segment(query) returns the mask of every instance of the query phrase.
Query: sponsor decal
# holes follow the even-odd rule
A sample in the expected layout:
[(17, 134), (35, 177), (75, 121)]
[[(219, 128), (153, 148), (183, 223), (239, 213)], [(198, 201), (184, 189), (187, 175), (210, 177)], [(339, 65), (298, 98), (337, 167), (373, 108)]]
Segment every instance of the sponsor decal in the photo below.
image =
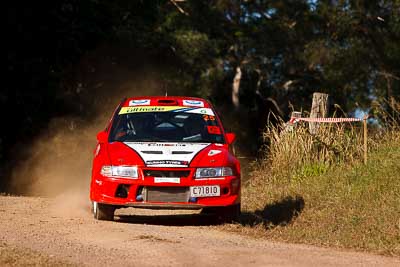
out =
[(184, 107), (176, 106), (146, 106), (140, 107), (142, 106), (138, 107), (122, 107), (119, 113), (120, 115), (123, 114), (133, 113), (150, 112), (163, 112), (172, 111), (180, 109), (185, 109)]
[(217, 135), (221, 134), (221, 131), (219, 127), (217, 126), (207, 126), (207, 129), (208, 133), (212, 134), (216, 134)]
[(178, 183), (179, 185), (180, 181), (180, 178), (176, 177), (154, 177), (154, 183)]
[(148, 160), (150, 161), (146, 161), (146, 165), (188, 165), (189, 163), (188, 161), (172, 160)]
[(193, 100), (183, 100), (183, 105), (188, 106), (200, 107), (204, 107), (204, 103), (203, 101)]
[(101, 146), (102, 145), (98, 144), (95, 151), (95, 157), (97, 157), (100, 151), (101, 147)]
[(140, 100), (132, 100), (129, 102), (129, 106), (143, 106), (150, 105), (150, 99), (142, 99)]
[(215, 121), (215, 116), (205, 115), (203, 115), (203, 119), (206, 121)]
[(168, 146), (179, 147), (186, 146), (186, 144), (172, 143), (151, 143), (147, 145), (150, 146), (155, 146), (170, 147)]
[(158, 146), (162, 147), (166, 146), (167, 147), (171, 146), (176, 147), (186, 146), (186, 144), (176, 143), (160, 143), (152, 142), (154, 143), (144, 142), (131, 142), (131, 144), (139, 145), (144, 146)]
[(119, 115), (124, 114), (134, 113), (151, 112), (183, 112), (188, 113), (203, 114), (207, 115), (214, 116), (212, 109), (208, 108), (190, 108), (179, 106), (134, 106), (130, 107), (122, 107), (119, 113)]
[(214, 116), (214, 111), (213, 113), (212, 109), (208, 108), (196, 108), (192, 109), (185, 112), (189, 113), (202, 114)]
[(222, 152), (221, 150), (210, 150), (208, 154), (208, 156), (213, 156), (218, 154)]

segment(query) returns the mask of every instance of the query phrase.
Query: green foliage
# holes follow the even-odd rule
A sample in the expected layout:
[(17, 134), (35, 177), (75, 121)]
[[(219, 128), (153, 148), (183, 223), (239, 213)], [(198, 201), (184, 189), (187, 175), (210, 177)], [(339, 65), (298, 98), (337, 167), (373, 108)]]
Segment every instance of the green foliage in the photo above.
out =
[(208, 40), (208, 36), (206, 34), (192, 31), (176, 31), (173, 36), (176, 44), (176, 47), (180, 52), (179, 56), (183, 61), (189, 65), (193, 65), (197, 63), (206, 55), (209, 50)]
[(294, 174), (292, 179), (295, 181), (300, 181), (300, 183), (303, 179), (307, 179), (309, 177), (320, 176), (326, 173), (329, 169), (329, 165), (325, 163), (314, 163), (310, 164), (306, 164), (304, 165)]

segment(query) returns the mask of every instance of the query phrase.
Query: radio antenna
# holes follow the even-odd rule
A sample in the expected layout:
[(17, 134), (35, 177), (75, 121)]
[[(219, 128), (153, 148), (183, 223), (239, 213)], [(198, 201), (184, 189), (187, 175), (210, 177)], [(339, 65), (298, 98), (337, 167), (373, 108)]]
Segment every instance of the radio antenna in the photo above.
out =
[(162, 90), (166, 91), (165, 92), (165, 97), (169, 96), (168, 95), (168, 88), (165, 83), (162, 83)]

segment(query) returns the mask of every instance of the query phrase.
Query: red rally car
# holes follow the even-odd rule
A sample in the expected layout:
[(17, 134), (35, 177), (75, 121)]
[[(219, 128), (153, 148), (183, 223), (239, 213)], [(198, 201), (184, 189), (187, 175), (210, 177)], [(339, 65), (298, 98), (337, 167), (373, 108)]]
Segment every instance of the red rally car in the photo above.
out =
[(212, 213), (225, 221), (236, 220), (240, 213), (240, 164), (232, 153), (231, 145), (235, 139), (235, 133), (226, 133), (217, 114), (209, 102), (201, 98), (185, 97), (154, 96), (124, 99), (116, 109), (106, 129), (97, 134), (98, 143), (94, 153), (90, 191), (94, 217), (99, 220), (113, 220), (115, 209), (129, 207), (160, 209), (201, 209), (205, 213)]

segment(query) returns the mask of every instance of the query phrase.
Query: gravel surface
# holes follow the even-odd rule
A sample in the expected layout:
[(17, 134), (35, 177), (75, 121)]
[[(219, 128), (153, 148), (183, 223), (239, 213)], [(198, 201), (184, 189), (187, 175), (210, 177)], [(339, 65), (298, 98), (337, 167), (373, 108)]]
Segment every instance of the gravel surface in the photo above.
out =
[(25, 265), (36, 266), (121, 266), (238, 266), (400, 266), (400, 259), (362, 253), (334, 250), (316, 247), (272, 242), (218, 230), (211, 226), (209, 218), (195, 214), (147, 211), (130, 209), (118, 211), (115, 222), (95, 221), (90, 213), (87, 201), (83, 199), (76, 202), (77, 196), (50, 198), (0, 196), (0, 266), (21, 266)]

